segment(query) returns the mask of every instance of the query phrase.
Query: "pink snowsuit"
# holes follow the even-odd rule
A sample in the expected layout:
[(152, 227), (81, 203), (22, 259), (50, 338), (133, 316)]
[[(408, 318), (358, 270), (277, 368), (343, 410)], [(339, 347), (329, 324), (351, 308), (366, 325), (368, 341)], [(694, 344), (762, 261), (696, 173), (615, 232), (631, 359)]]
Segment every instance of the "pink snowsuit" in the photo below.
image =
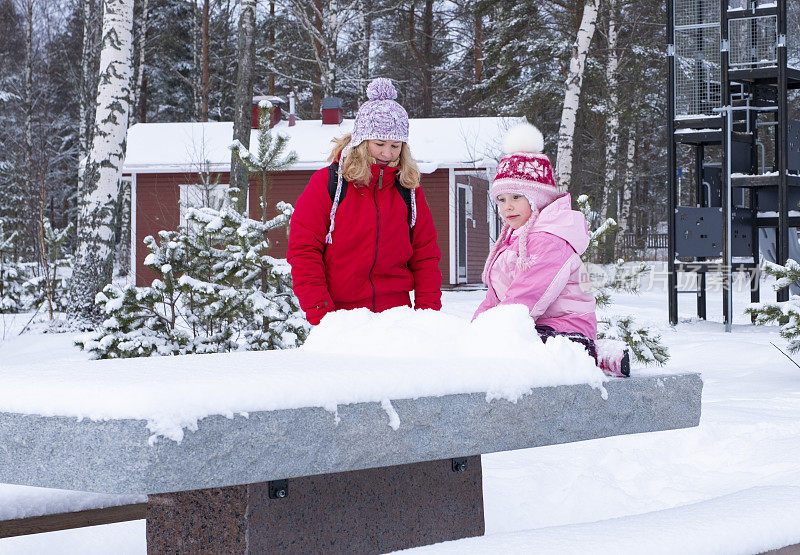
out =
[(588, 275), (580, 258), (590, 242), (585, 219), (581, 213), (571, 209), (571, 199), (569, 195), (563, 195), (542, 209), (538, 216), (535, 212), (531, 217), (535, 219), (527, 235), (527, 249), (529, 266), (526, 270), (518, 262), (519, 229), (510, 234), (493, 254), (486, 281), (488, 288), (486, 297), (475, 312), (473, 319), (483, 312), (500, 304), (523, 304), (528, 307), (531, 316), (537, 326), (549, 326), (557, 332), (568, 333), (579, 333), (592, 340), (596, 338), (597, 325), (594, 296), (588, 291)]

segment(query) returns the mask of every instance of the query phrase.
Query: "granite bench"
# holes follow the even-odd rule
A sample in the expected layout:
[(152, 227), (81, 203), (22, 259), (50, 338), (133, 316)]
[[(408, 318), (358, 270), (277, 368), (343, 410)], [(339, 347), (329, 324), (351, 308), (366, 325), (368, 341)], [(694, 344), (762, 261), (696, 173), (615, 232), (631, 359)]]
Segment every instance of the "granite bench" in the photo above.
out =
[(382, 552), (484, 534), (481, 465), (480, 454), (621, 435), (697, 426), (700, 416), (702, 381), (697, 373), (610, 379), (601, 389), (584, 384), (536, 387), (513, 401), (487, 398), (487, 393), (466, 393), (339, 405), (335, 411), (312, 407), (205, 416), (180, 441), (156, 440), (146, 420), (134, 418), (95, 419), (28, 414), (0, 409), (0, 482), (55, 488), (114, 493), (148, 493), (147, 542), (149, 553), (178, 552), (257, 553), (278, 551), (351, 552)]

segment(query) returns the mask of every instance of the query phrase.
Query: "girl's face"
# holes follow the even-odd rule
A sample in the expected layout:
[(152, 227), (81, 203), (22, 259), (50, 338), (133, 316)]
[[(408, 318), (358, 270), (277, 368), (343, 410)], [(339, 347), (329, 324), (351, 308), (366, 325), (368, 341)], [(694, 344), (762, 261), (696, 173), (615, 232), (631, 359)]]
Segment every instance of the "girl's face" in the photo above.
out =
[(499, 212), (504, 221), (514, 230), (516, 230), (526, 223), (532, 214), (532, 210), (529, 201), (524, 195), (511, 193), (499, 194), (496, 198)]
[(378, 164), (385, 165), (395, 161), (399, 158), (402, 146), (402, 141), (368, 140), (368, 152), (370, 156), (376, 159)]

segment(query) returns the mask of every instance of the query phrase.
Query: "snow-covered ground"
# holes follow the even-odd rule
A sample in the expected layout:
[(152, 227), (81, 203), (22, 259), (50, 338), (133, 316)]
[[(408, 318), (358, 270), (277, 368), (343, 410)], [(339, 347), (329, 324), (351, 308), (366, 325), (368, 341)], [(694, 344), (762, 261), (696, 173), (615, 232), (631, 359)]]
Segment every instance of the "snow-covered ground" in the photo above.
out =
[[(659, 328), (671, 352), (669, 371), (700, 371), (704, 382), (701, 424), (698, 428), (610, 438), (483, 456), (486, 536), (418, 549), (424, 552), (450, 553), (523, 552), (570, 553), (756, 553), (800, 542), (800, 389), (800, 370), (770, 343), (785, 348), (776, 327), (753, 327), (742, 311), (750, 292), (740, 289), (734, 297), (734, 332), (725, 334), (721, 322), (721, 294), (710, 291), (707, 322), (696, 320), (694, 295), (680, 295), (681, 323), (673, 329), (668, 325), (664, 281), (658, 279), (640, 295), (615, 295), (614, 313), (635, 315), (638, 321)], [(144, 521), (132, 522), (0, 540), (0, 553), (145, 553)], [(0, 349), (2, 363), (32, 361), (57, 365), (88, 358), (70, 346), (71, 335), (6, 333)], [(81, 508), (110, 504), (109, 496), (87, 496), (0, 485), (0, 513), (21, 515), (34, 514), (50, 500), (61, 497), (63, 505), (51, 504), (38, 512), (52, 512), (53, 506)], [(483, 295), (479, 292), (445, 292), (445, 312), (469, 318)], [(659, 373), (659, 368), (634, 368), (634, 374)], [(775, 298), (766, 286), (764, 298)]]

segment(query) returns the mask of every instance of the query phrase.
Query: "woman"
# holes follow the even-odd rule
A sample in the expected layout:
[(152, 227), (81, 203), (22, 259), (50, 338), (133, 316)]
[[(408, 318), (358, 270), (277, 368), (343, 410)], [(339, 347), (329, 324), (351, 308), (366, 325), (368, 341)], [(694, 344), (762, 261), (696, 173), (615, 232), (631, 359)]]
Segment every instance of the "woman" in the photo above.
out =
[(352, 134), (338, 139), (330, 156), (331, 166), (315, 172), (297, 202), (291, 221), (287, 257), (292, 269), (293, 289), (309, 322), (315, 325), (330, 311), (365, 307), (377, 313), (398, 306), (411, 306), (410, 291), (414, 290), (414, 308), (441, 309), (441, 274), (439, 269), (440, 253), (431, 214), (419, 185), (420, 173), (408, 146), (408, 115), (395, 100), (397, 94), (389, 79), (375, 79), (367, 88), (368, 101), (363, 104), (356, 115)]

